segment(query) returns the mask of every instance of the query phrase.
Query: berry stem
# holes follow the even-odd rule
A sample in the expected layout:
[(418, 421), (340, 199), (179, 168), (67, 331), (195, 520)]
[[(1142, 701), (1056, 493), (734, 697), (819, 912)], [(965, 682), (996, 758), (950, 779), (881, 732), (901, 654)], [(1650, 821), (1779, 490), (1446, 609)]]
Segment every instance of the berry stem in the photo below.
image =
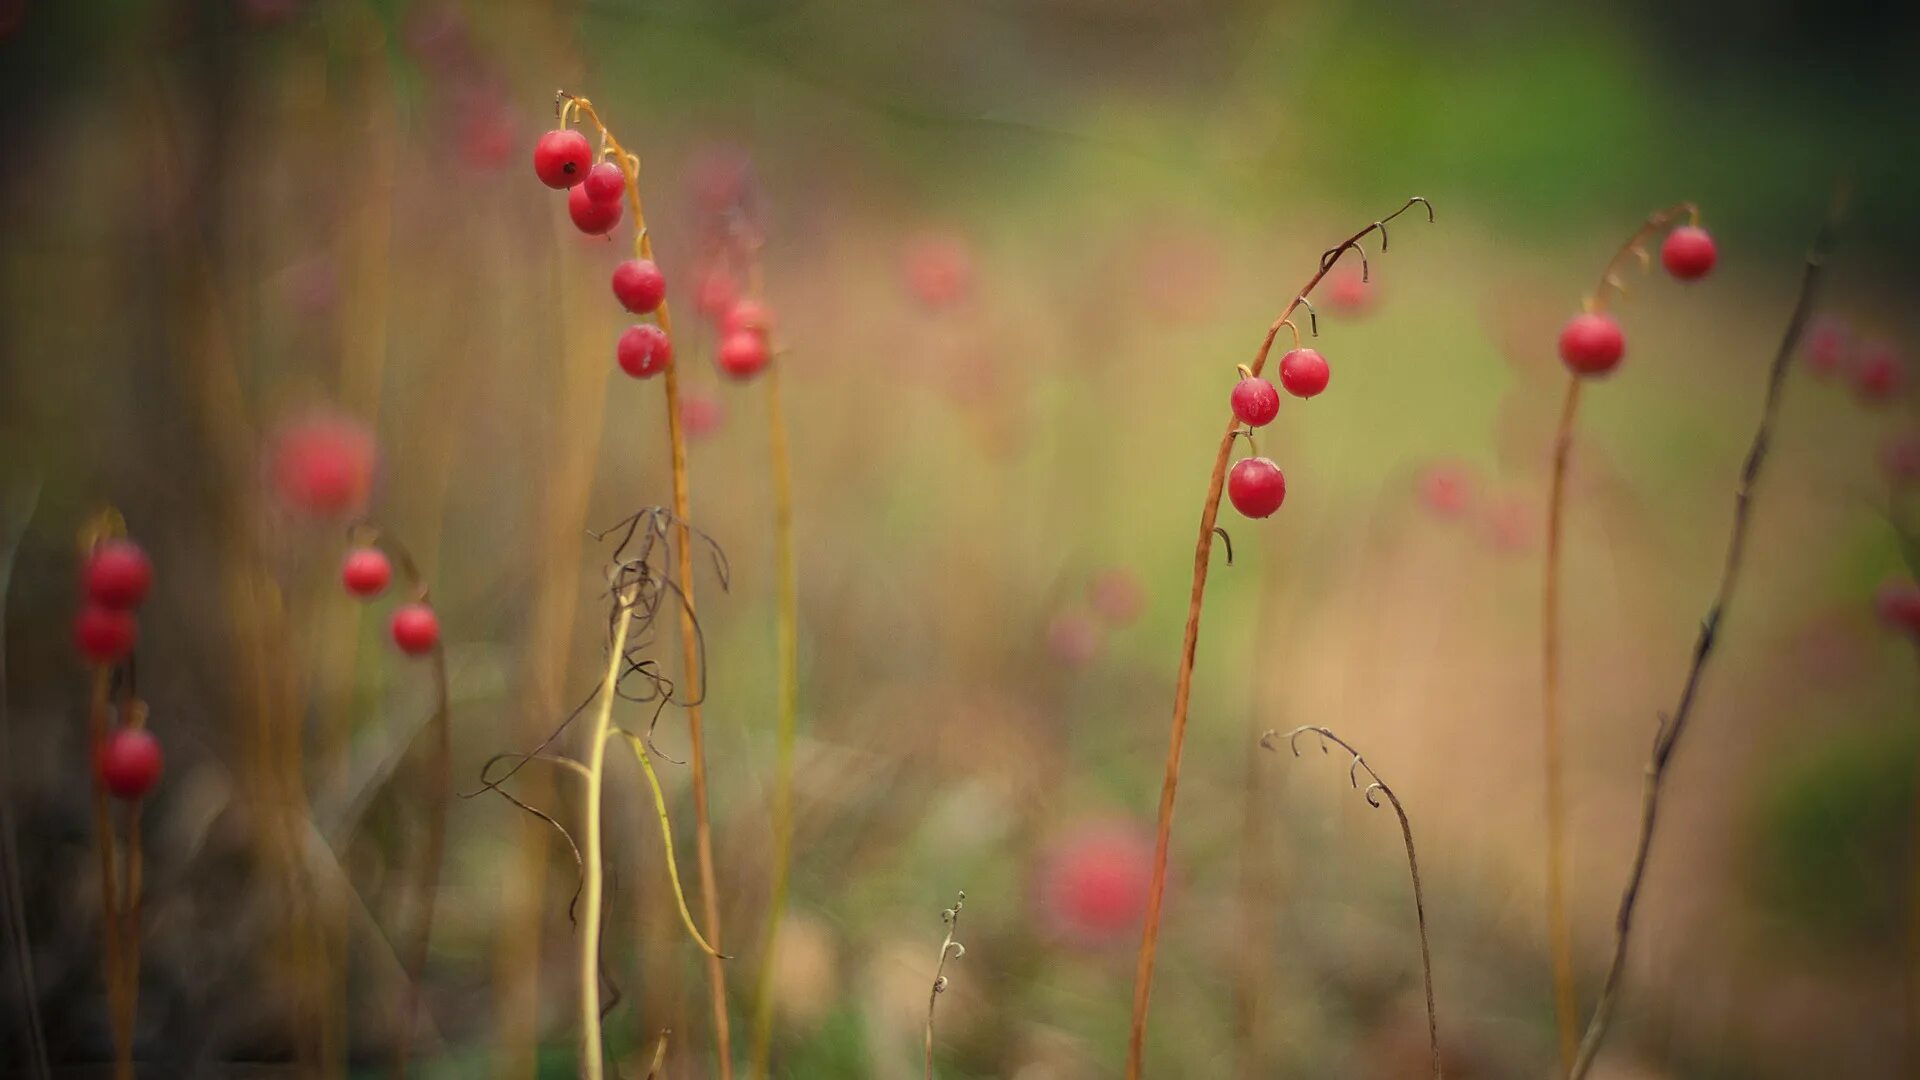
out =
[[(97, 769), (92, 768), (92, 807), (96, 847), (100, 865), (103, 938), (103, 970), (115, 1060), (115, 1080), (131, 1079), (131, 1034), (124, 1025), (124, 963), (121, 936), (123, 922), (120, 913), (118, 855), (109, 794)], [(90, 756), (106, 743), (109, 726), (111, 667), (97, 664), (92, 673), (88, 714)]]
[[(679, 585), (683, 602), (679, 605), (685, 686), (703, 686), (694, 590), (690, 499), (686, 447), (679, 405), (678, 365), (668, 364), (664, 373), (665, 400), (671, 455), (672, 489), (678, 552)], [(705, 937), (717, 951), (722, 945), (709, 810), (707, 772), (700, 694), (686, 705), (696, 834), (696, 853), (701, 887)], [(638, 184), (639, 159), (626, 151), (599, 117), (589, 100), (562, 93), (561, 124), (571, 110), (593, 124), (622, 168), (636, 232), (635, 250), (639, 258), (652, 260), (653, 253)], [(707, 958), (719, 1080), (732, 1080), (731, 1040), (724, 966), (712, 952)], [(673, 334), (668, 302), (663, 300), (656, 314), (661, 329), (671, 339)]]
[[(1543, 571), (1542, 644), (1543, 761), (1546, 827), (1546, 900), (1549, 947), (1559, 1056), (1562, 1070), (1572, 1069), (1578, 1046), (1578, 1007), (1570, 927), (1566, 910), (1565, 794), (1561, 694), (1560, 589), (1564, 524), (1565, 481), (1583, 384), (1580, 374), (1570, 374), (1553, 442)], [(1625, 296), (1626, 286), (1619, 274), (1633, 258), (1649, 264), (1645, 242), (1683, 217), (1697, 223), (1698, 211), (1693, 203), (1682, 203), (1649, 215), (1606, 262), (1593, 291), (1583, 303), (1589, 313), (1605, 312), (1613, 296)]]
[(601, 829), (605, 752), (629, 630), (631, 593), (617, 594), (615, 625), (594, 725), (590, 733), (586, 780), (582, 894), (583, 912), (580, 924), (579, 983), (582, 1036), (581, 1067), (585, 1080), (604, 1080), (599, 977), (599, 953), (602, 928), (603, 870)]
[(1706, 666), (1717, 642), (1741, 568), (1750, 524), (1753, 494), (1777, 423), (1784, 383), (1790, 361), (1811, 312), (1822, 273), (1845, 203), (1844, 187), (1835, 196), (1826, 221), (1819, 229), (1806, 255), (1797, 298), (1767, 374), (1766, 390), (1760, 418), (1735, 490), (1733, 519), (1721, 575), (1712, 603), (1701, 624), (1687, 675), (1671, 718), (1660, 718), (1646, 770), (1638, 842), (1616, 916), (1614, 944), (1605, 982), (1569, 1072), (1570, 1080), (1582, 1080), (1589, 1072), (1607, 1031), (1623, 974), (1635, 907), (1640, 893), (1657, 824), (1662, 781), (1693, 710)]
[[(1156, 838), (1141, 945), (1138, 956), (1130, 1026), (1126, 1072), (1127, 1080), (1139, 1080), (1143, 1066), (1146, 1025), (1166, 878), (1172, 822), (1191, 693), (1201, 614), (1217, 519), (1232, 450), (1240, 425), (1239, 419), (1231, 414), (1217, 449), (1202, 510), (1194, 557), (1193, 579), (1177, 677), (1165, 772), (1159, 803)], [(1297, 310), (1346, 252), (1359, 250), (1359, 242), (1417, 204), (1425, 206), (1431, 221), (1432, 209), (1426, 200), (1415, 197), (1387, 217), (1372, 223), (1323, 253), (1318, 268), (1266, 332), (1249, 368), (1256, 377), (1262, 372), (1275, 339)]]

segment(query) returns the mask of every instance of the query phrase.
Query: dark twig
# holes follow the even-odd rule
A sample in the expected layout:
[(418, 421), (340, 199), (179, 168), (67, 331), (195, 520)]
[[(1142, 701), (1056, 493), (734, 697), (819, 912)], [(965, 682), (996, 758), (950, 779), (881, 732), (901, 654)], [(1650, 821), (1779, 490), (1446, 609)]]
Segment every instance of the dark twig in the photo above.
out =
[(948, 930), (942, 943), (935, 978), (931, 985), (925, 1031), (925, 1080), (934, 1080), (934, 1023), (935, 1007), (940, 994), (946, 990), (948, 981), (943, 971), (949, 959), (957, 959), (965, 955), (965, 947), (955, 939), (959, 916), (964, 904), (966, 894), (961, 890), (953, 907), (942, 910), (942, 919)]
[(1284, 737), (1294, 756), (1299, 757), (1298, 738), (1310, 732), (1318, 736), (1324, 754), (1329, 743), (1338, 745), (1351, 755), (1349, 770), (1350, 783), (1358, 790), (1358, 776), (1364, 771), (1371, 782), (1362, 790), (1366, 801), (1376, 809), (1380, 807), (1379, 797), (1384, 794), (1399, 820), (1408, 861), (1416, 910), (1429, 1038), (1432, 1075), (1437, 1080), (1444, 1076), (1437, 1032), (1437, 1021), (1423, 889), (1410, 822), (1400, 800), (1356, 748), (1327, 728), (1308, 724), (1283, 735), (1277, 731), (1269, 731), (1260, 738), (1261, 745), (1268, 750), (1274, 750), (1276, 740)]
[(1627, 954), (1634, 910), (1641, 890), (1657, 822), (1662, 780), (1692, 712), (1707, 662), (1715, 646), (1737, 580), (1745, 550), (1753, 492), (1772, 437), (1789, 362), (1812, 309), (1818, 285), (1845, 203), (1844, 190), (1836, 195), (1828, 216), (1807, 252), (1798, 295), (1768, 373), (1762, 414), (1736, 488), (1733, 521), (1720, 582), (1711, 607), (1700, 627), (1691, 663), (1677, 706), (1670, 718), (1663, 715), (1656, 729), (1651, 755), (1647, 763), (1638, 843), (1616, 917), (1614, 947), (1605, 982), (1569, 1074), (1572, 1080), (1579, 1080), (1588, 1074), (1606, 1033), (1616, 1000)]

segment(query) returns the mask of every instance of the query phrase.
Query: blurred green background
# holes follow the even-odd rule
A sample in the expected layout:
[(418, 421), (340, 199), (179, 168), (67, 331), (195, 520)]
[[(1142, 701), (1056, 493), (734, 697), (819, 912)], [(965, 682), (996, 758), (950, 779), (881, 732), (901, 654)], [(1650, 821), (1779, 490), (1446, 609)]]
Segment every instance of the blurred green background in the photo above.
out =
[[(370, 514), (418, 555), (446, 628), (459, 791), (494, 754), (530, 750), (596, 682), (605, 554), (584, 532), (670, 499), (662, 392), (611, 363), (624, 317), (604, 286), (631, 233), (586, 240), (527, 164), (560, 87), (589, 97), (641, 163), (651, 237), (669, 281), (683, 391), (718, 418), (691, 445), (693, 518), (731, 557), (730, 589), (699, 580), (712, 693), (705, 715), (737, 1059), (744, 1065), (767, 900), (776, 673), (766, 385), (721, 379), (692, 301), (716, 234), (706, 192), (735, 181), (757, 232), (793, 444), (802, 666), (794, 894), (774, 957), (774, 1076), (914, 1075), (945, 905), (968, 893), (936, 1042), (941, 1077), (1117, 1076), (1123, 1057), (1137, 932), (1062, 933), (1053, 884), (1093, 835), (1119, 865), (1152, 828), (1201, 496), (1235, 369), (1330, 245), (1419, 194), (1438, 212), (1398, 218), (1364, 289), (1315, 293), (1331, 390), (1284, 406), (1259, 446), (1287, 471), (1289, 501), (1264, 523), (1223, 513), (1235, 559), (1213, 563), (1147, 1057), (1152, 1076), (1419, 1076), (1427, 1065), (1417, 948), (1394, 823), (1340, 783), (1343, 761), (1259, 751), (1260, 731), (1324, 723), (1359, 745), (1405, 801), (1421, 845), (1448, 1076), (1538, 1076), (1554, 1058), (1541, 880), (1539, 608), (1547, 455), (1564, 379), (1553, 338), (1617, 245), (1654, 209), (1694, 200), (1722, 255), (1704, 283), (1631, 274), (1623, 368), (1586, 395), (1569, 489), (1566, 676), (1573, 908), (1584, 1006), (1602, 977), (1657, 711), (1670, 709), (1720, 566), (1736, 477), (1810, 238), (1843, 179), (1853, 195), (1819, 325), (1847, 343), (1839, 371), (1793, 368), (1736, 607), (1680, 757), (1604, 1075), (1618, 1077), (1907, 1076), (1905, 975), (1915, 958), (1916, 685), (1911, 644), (1874, 624), (1874, 586), (1904, 569), (1895, 526), (1908, 477), (1881, 462), (1913, 429), (1910, 397), (1865, 402), (1849, 385), (1852, 360), (1911, 349), (1920, 223), (1920, 9), (1898, 4), (1587, 5), (1048, 0), (972, 3), (0, 2), (0, 456), (9, 526), (21, 534), (6, 602), (6, 786), (25, 935), (5, 955), (0, 1062), (24, 1061), (36, 1025), (60, 1076), (109, 1060), (85, 774), (85, 676), (68, 645), (77, 529), (103, 503), (118, 506), (158, 567), (138, 668), (170, 772), (150, 806), (140, 1075), (375, 1074), (392, 1053), (421, 816), (415, 738), (432, 691), (334, 581), (344, 533), (275, 510), (260, 465), (279, 423), (321, 405), (370, 425), (380, 446)], [(417, 1049), (423, 1076), (575, 1074), (573, 862), (552, 833), (497, 798), (455, 800)], [(645, 790), (620, 760), (609, 786), (609, 1051), (640, 1077), (659, 1029), (672, 1028), (666, 1075), (715, 1076), (704, 966), (679, 929)], [(578, 795), (549, 776), (519, 792), (572, 823)], [(692, 832), (686, 769), (662, 763), (678, 831)], [(660, 748), (683, 757), (685, 725), (667, 713)]]

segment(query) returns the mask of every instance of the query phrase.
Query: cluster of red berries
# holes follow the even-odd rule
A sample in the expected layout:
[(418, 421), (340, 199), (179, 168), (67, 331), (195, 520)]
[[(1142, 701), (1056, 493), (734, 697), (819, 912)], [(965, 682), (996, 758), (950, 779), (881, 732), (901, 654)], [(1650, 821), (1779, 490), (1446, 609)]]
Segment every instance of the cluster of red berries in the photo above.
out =
[(621, 166), (611, 161), (594, 162), (595, 155), (586, 137), (577, 130), (563, 128), (547, 132), (537, 141), (534, 153), (534, 168), (539, 179), (551, 188), (568, 191), (568, 211), (576, 227), (588, 235), (605, 235), (619, 223), (623, 215), (622, 200), (626, 193), (627, 179)]
[[(1266, 457), (1249, 457), (1236, 462), (1229, 475), (1227, 489), (1230, 500), (1238, 511), (1251, 518), (1266, 518), (1281, 508), (1286, 494), (1285, 476), (1276, 464)], [(1315, 397), (1326, 389), (1330, 380), (1330, 367), (1322, 354), (1313, 348), (1297, 347), (1284, 354), (1279, 364), (1280, 386), (1294, 396), (1304, 399)], [(1231, 393), (1230, 404), (1235, 417), (1250, 429), (1266, 426), (1276, 418), (1281, 402), (1278, 390), (1266, 379), (1245, 370)]]
[[(439, 625), (437, 616), (430, 604), (422, 600), (404, 604), (395, 609), (390, 619), (389, 630), (395, 645), (403, 652), (411, 656), (425, 655), (433, 651), (439, 643)], [(370, 600), (382, 594), (391, 582), (393, 574), (391, 562), (385, 553), (375, 547), (361, 546), (350, 550), (342, 566), (342, 583), (349, 593), (363, 600)]]
[[(109, 539), (94, 547), (83, 565), (81, 579), (83, 602), (75, 623), (75, 645), (83, 656), (94, 665), (112, 666), (131, 655), (138, 633), (135, 611), (148, 595), (152, 582), (152, 563), (140, 545), (128, 539)], [(127, 800), (141, 799), (158, 783), (164, 764), (158, 742), (144, 726), (136, 724), (116, 727), (95, 748), (95, 770), (100, 783), (115, 796)]]
[[(1560, 358), (1576, 376), (1597, 377), (1610, 374), (1624, 357), (1625, 341), (1623, 332), (1615, 319), (1604, 311), (1588, 311), (1576, 315), (1565, 324), (1559, 336), (1558, 347)], [(1662, 265), (1671, 276), (1685, 282), (1697, 281), (1709, 274), (1717, 262), (1717, 250), (1710, 233), (1692, 224), (1674, 228), (1663, 242), (1660, 253)]]

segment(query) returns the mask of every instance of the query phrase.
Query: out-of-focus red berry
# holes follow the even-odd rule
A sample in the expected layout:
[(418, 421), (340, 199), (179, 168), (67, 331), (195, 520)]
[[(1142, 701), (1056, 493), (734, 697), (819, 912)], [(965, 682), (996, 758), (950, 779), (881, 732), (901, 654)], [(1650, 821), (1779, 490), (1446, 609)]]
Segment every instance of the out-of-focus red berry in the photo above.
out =
[(1624, 355), (1624, 335), (1616, 321), (1605, 313), (1585, 312), (1572, 317), (1562, 329), (1558, 345), (1560, 357), (1570, 370), (1581, 376), (1602, 376), (1614, 370)]
[(756, 330), (737, 330), (726, 334), (716, 353), (716, 361), (722, 372), (734, 379), (743, 380), (752, 378), (765, 368), (770, 358), (766, 337)]
[(1819, 376), (1831, 376), (1842, 371), (1848, 364), (1853, 345), (1851, 328), (1843, 321), (1833, 318), (1823, 318), (1815, 323), (1808, 331), (1804, 339), (1804, 355), (1809, 367)]
[(615, 267), (611, 278), (612, 290), (618, 301), (630, 312), (637, 314), (648, 314), (658, 309), (666, 295), (666, 282), (659, 266), (650, 259), (631, 259), (622, 262)]
[(1920, 431), (1906, 429), (1888, 436), (1880, 445), (1877, 455), (1878, 464), (1892, 484), (1903, 486), (1920, 482)]
[(1040, 858), (1036, 893), (1041, 925), (1055, 937), (1081, 947), (1094, 948), (1135, 940), (1145, 908), (1152, 875), (1153, 842), (1146, 830), (1118, 820), (1078, 824), (1046, 847)]
[(694, 153), (688, 168), (688, 187), (700, 209), (710, 216), (720, 215), (744, 204), (751, 183), (752, 165), (750, 154), (739, 145), (715, 142)]
[(909, 240), (902, 251), (903, 275), (911, 292), (927, 307), (937, 309), (952, 307), (966, 300), (974, 286), (974, 269), (971, 247), (964, 237), (956, 233), (929, 231)]
[(88, 556), (83, 571), (83, 586), (88, 599), (95, 604), (112, 609), (131, 609), (141, 605), (152, 584), (152, 564), (139, 544), (127, 539), (112, 539), (99, 543)]
[(1277, 415), (1280, 403), (1279, 393), (1267, 379), (1255, 376), (1246, 376), (1237, 382), (1230, 395), (1230, 402), (1233, 413), (1241, 422), (1253, 427), (1261, 427), (1271, 422)]
[(1875, 594), (1875, 608), (1877, 616), (1886, 627), (1911, 637), (1920, 638), (1920, 586), (1909, 579), (1896, 578), (1883, 582)]
[(721, 334), (728, 335), (743, 332), (766, 334), (771, 330), (772, 324), (771, 314), (763, 303), (751, 298), (744, 298), (738, 300), (730, 306), (720, 322)]
[(344, 417), (318, 414), (287, 423), (276, 433), (269, 454), (272, 481), (281, 500), (291, 508), (314, 517), (335, 518), (352, 515), (363, 508), (371, 491), (375, 456), (374, 437), (365, 426)]
[(1475, 487), (1472, 474), (1464, 465), (1452, 462), (1442, 462), (1427, 466), (1419, 476), (1419, 492), (1422, 503), (1431, 513), (1444, 518), (1457, 518), (1466, 512), (1472, 504)]
[(132, 611), (89, 604), (78, 613), (74, 625), (74, 641), (76, 649), (91, 663), (103, 665), (117, 663), (131, 653), (138, 636), (137, 623)]
[(1853, 384), (1857, 397), (1865, 404), (1878, 405), (1895, 399), (1904, 392), (1906, 385), (1906, 373), (1904, 364), (1891, 346), (1884, 343), (1877, 343), (1862, 352), (1852, 370)]
[(1330, 380), (1330, 368), (1322, 354), (1312, 348), (1296, 348), (1283, 355), (1279, 369), (1282, 386), (1291, 394), (1304, 399), (1313, 397), (1324, 391)]
[(1332, 311), (1351, 317), (1363, 314), (1373, 307), (1376, 297), (1375, 285), (1358, 269), (1344, 268), (1333, 272), (1326, 284), (1327, 305)]
[(1713, 240), (1707, 231), (1697, 226), (1687, 225), (1672, 230), (1662, 244), (1661, 263), (1674, 278), (1684, 281), (1694, 281), (1704, 277), (1712, 270), (1717, 260), (1717, 250)]
[(714, 266), (702, 274), (697, 285), (694, 302), (696, 310), (702, 315), (717, 324), (732, 309), (738, 298), (738, 286), (731, 274), (724, 267)]
[(413, 656), (423, 655), (430, 652), (438, 645), (440, 631), (437, 616), (431, 606), (425, 603), (416, 602), (403, 605), (395, 610), (391, 618), (390, 629), (393, 640), (403, 653)]
[(1145, 603), (1145, 592), (1136, 574), (1123, 567), (1111, 567), (1097, 573), (1088, 584), (1088, 599), (1095, 612), (1106, 622), (1114, 626), (1127, 626), (1139, 618)]
[(655, 324), (643, 323), (630, 327), (618, 340), (616, 353), (619, 366), (629, 375), (636, 378), (648, 378), (665, 371), (671, 362), (673, 353), (671, 341), (662, 329)]
[(1283, 473), (1275, 463), (1264, 457), (1243, 459), (1234, 465), (1229, 475), (1227, 488), (1230, 500), (1237, 510), (1249, 518), (1265, 518), (1271, 516), (1283, 504), (1286, 493), (1286, 485)]
[(119, 728), (109, 733), (96, 747), (95, 758), (96, 773), (102, 785), (115, 797), (129, 801), (141, 799), (151, 792), (161, 777), (163, 770), (163, 756), (157, 739), (145, 728)]
[(534, 153), (534, 167), (539, 180), (551, 188), (560, 189), (571, 188), (583, 182), (591, 168), (593, 153), (586, 137), (576, 129), (552, 130), (542, 135), (537, 142)]
[(376, 597), (385, 590), (392, 578), (392, 566), (387, 556), (377, 548), (361, 547), (350, 550), (342, 565), (342, 581), (345, 588), (355, 596), (363, 598)]
[(689, 440), (700, 440), (717, 432), (725, 422), (725, 403), (716, 395), (695, 387), (683, 388), (680, 397), (680, 413), (684, 432)]
[(1048, 650), (1055, 660), (1066, 666), (1076, 668), (1085, 666), (1096, 657), (1099, 646), (1099, 634), (1097, 626), (1082, 613), (1066, 612), (1058, 615), (1049, 622), (1046, 632), (1046, 642)]

